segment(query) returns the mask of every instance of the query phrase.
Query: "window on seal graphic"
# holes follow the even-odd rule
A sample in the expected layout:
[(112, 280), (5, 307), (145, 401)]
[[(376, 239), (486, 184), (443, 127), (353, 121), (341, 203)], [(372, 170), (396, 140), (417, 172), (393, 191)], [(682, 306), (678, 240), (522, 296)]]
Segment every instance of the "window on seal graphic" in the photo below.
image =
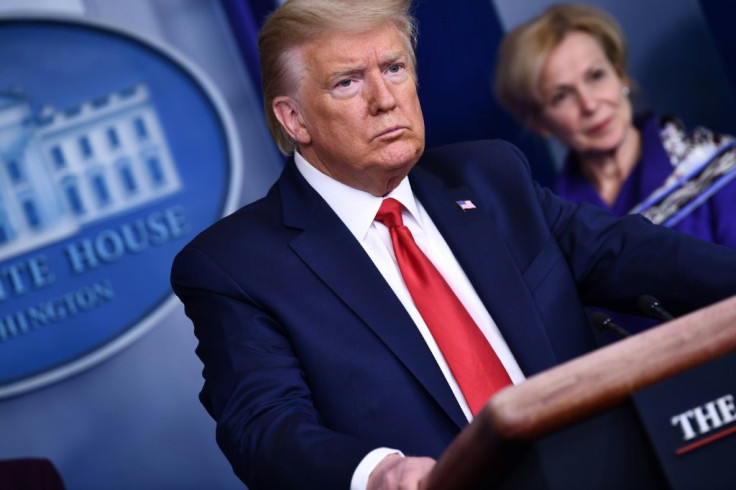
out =
[(64, 154), (60, 146), (56, 145), (56, 146), (52, 147), (50, 151), (51, 157), (54, 165), (57, 170), (63, 169), (66, 165), (66, 162)]
[(19, 184), (25, 182), (25, 177), (24, 170), (20, 161), (16, 158), (8, 158), (5, 164), (8, 176), (12, 184)]
[(86, 210), (80, 194), (77, 179), (72, 177), (65, 179), (62, 183), (62, 185), (69, 207), (74, 215), (79, 216), (84, 215)]

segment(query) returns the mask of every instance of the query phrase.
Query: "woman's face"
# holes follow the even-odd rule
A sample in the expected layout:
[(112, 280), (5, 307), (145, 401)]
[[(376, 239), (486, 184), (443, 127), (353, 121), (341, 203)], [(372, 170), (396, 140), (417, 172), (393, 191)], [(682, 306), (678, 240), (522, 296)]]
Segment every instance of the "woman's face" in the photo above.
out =
[(562, 41), (551, 53), (544, 66), (540, 77), (539, 86), (542, 98), (541, 112), (534, 121), (534, 128), (542, 134), (552, 134), (564, 144), (579, 154), (604, 153), (616, 150), (632, 132), (632, 107), (626, 93), (628, 89), (596, 39), (585, 32), (571, 32), (564, 37)]

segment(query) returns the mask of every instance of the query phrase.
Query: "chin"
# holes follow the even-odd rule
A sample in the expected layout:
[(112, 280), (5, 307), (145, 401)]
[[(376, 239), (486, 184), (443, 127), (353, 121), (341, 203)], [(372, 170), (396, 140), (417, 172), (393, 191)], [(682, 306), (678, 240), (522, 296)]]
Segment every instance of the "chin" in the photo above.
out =
[(407, 166), (411, 167), (417, 162), (422, 153), (423, 147), (424, 146), (411, 144), (404, 144), (400, 145), (394, 145), (397, 147), (390, 147), (385, 150), (380, 161), (384, 162), (383, 166), (387, 168), (392, 168), (399, 169)]
[(585, 152), (590, 153), (590, 152), (597, 153), (608, 153), (614, 151), (621, 146), (624, 140), (624, 134), (617, 132), (614, 134), (610, 134), (588, 141), (585, 146), (584, 144)]

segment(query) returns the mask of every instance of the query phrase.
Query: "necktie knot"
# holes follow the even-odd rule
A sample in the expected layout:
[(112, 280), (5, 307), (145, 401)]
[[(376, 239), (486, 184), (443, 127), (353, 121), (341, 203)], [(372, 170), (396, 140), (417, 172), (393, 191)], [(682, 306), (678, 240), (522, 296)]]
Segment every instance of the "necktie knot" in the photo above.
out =
[(403, 226), (403, 222), (401, 214), (401, 204), (396, 199), (388, 198), (384, 199), (376, 215), (375, 220), (380, 222), (388, 227), (396, 227)]

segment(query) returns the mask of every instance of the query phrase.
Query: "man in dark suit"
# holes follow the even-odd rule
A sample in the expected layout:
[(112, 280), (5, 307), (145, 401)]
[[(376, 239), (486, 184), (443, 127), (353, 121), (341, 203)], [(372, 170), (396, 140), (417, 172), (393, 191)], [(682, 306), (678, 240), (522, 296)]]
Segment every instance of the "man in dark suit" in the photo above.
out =
[[(217, 441), (240, 477), (252, 489), (415, 488), (440, 453), (477, 412), (479, 404), (497, 389), (594, 349), (595, 343), (582, 306), (590, 303), (611, 309), (634, 310), (638, 296), (653, 292), (677, 313), (693, 310), (736, 293), (736, 256), (732, 250), (704, 243), (652, 225), (638, 216), (617, 220), (596, 209), (564, 202), (532, 181), (525, 158), (511, 145), (498, 141), (453, 145), (424, 153), (424, 125), (417, 95), (413, 48), (414, 28), (407, 0), (289, 0), (269, 17), (260, 35), (264, 97), (271, 132), (285, 153), (295, 155), (267, 196), (215, 224), (192, 241), (175, 259), (171, 281), (195, 326), (206, 381), (200, 399), (217, 422)], [(495, 387), (467, 387), (483, 377), (480, 366), (470, 379), (457, 365), (456, 344), (468, 323), (476, 341), (460, 348), (483, 347), (494, 362)], [(405, 253), (426, 257), (453, 299), (436, 300), (435, 291), (423, 292), (406, 268)], [(432, 307), (458, 301), (466, 322), (436, 321)], [(402, 250), (404, 227), (383, 219), (386, 201), (398, 213), (419, 252)]]

